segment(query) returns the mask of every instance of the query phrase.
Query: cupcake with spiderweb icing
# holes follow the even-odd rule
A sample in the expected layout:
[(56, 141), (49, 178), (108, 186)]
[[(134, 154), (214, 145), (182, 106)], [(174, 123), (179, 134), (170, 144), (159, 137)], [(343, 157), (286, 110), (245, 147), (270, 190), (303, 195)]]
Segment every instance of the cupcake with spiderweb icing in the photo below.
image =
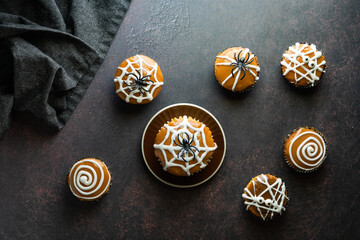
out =
[(287, 190), (285, 184), (281, 179), (269, 174), (260, 174), (252, 179), (248, 184), (244, 190), (244, 192), (242, 195), (247, 210), (249, 210), (253, 215), (262, 219), (263, 220), (269, 220), (274, 218), (282, 214), (286, 209), (287, 204), (289, 199)]
[(297, 171), (302, 172), (311, 172), (319, 168), (323, 163), (326, 157), (326, 142), (321, 132), (311, 127), (300, 127), (287, 136), (284, 143), (283, 150), (285, 159), (288, 165)]
[(214, 68), (216, 80), (226, 89), (235, 92), (244, 92), (252, 88), (259, 78), (260, 69), (257, 57), (247, 48), (238, 47), (234, 47), (225, 50), (217, 55)]
[(153, 146), (155, 155), (159, 160), (164, 170), (171, 174), (178, 176), (190, 176), (195, 173), (206, 167), (217, 147), (212, 136), (212, 132), (210, 130), (205, 124), (187, 116), (181, 116), (177, 118), (174, 118), (163, 126), (156, 135), (155, 142)]
[(163, 80), (163, 76), (160, 68), (156, 62), (152, 59), (146, 56), (142, 55), (136, 55), (127, 59), (120, 64), (115, 74), (114, 82), (117, 95), (127, 103), (136, 104), (145, 104), (150, 102), (157, 97), (161, 90), (164, 83)]
[(297, 42), (288, 49), (283, 55), (281, 63), (282, 69), (282, 73), (285, 79), (295, 87), (306, 88), (312, 87), (319, 83), (319, 81), (325, 71), (326, 63), (324, 55), (317, 48), (314, 44), (302, 43)]

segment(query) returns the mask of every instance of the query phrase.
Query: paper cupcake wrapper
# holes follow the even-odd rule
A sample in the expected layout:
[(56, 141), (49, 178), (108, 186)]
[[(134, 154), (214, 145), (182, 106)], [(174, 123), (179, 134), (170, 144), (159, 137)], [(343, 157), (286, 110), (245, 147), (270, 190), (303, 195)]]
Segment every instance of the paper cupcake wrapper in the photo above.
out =
[[(270, 217), (268, 218), (262, 219), (261, 217), (257, 216), (251, 212), (252, 211), (246, 209), (247, 207), (247, 205), (245, 203), (245, 199), (243, 199), (244, 210), (251, 218), (256, 220), (260, 222), (270, 222), (275, 220), (282, 216), (286, 211), (287, 210), (290, 198), (289, 190), (288, 186), (286, 186), (286, 190), (288, 199), (284, 207), (285, 207), (285, 210), (282, 212), (275, 215), (271, 218)], [(267, 173), (270, 175), (273, 175), (271, 174)]]
[(320, 135), (323, 139), (326, 145), (327, 142), (326, 139), (322, 133), (318, 130), (313, 127), (303, 126), (304, 127), (299, 127), (295, 129), (290, 133), (287, 135), (283, 143), (282, 152), (283, 150), (283, 157), (287, 165), (291, 168), (298, 172), (303, 173), (309, 173), (313, 172), (317, 170), (322, 166), (325, 161), (325, 160), (327, 157), (327, 147), (326, 150), (325, 155), (323, 160), (321, 164), (315, 168), (307, 170), (298, 169), (289, 162), (285, 154), (285, 144), (290, 135), (295, 132), (301, 128), (305, 128), (313, 130)]
[[(313, 85), (300, 86), (295, 84), (294, 82), (290, 82), (286, 77), (286, 76), (283, 75), (281, 63), (280, 66), (280, 70), (282, 78), (289, 84), (294, 87), (300, 89), (307, 89), (315, 87), (320, 84), (321, 80), (322, 79), (326, 69), (327, 65), (325, 64), (323, 68), (323, 71), (319, 79), (320, 80), (315, 81)], [(298, 42), (301, 44), (310, 44), (308, 45), (312, 44), (307, 42), (302, 41), (304, 42)], [(295, 44), (291, 45), (284, 51), (282, 52), (285, 53), (288, 49), (289, 51), (289, 47), (294, 45)], [(323, 54), (324, 56), (324, 52), (316, 46), (318, 51), (321, 51)]]
[[(107, 165), (103, 162), (103, 163), (107, 168), (109, 172), (110, 176), (110, 182), (109, 186), (106, 191), (102, 195), (95, 199), (91, 199), (87, 200), (85, 199), (81, 199), (74, 195), (71, 190), (70, 187), (69, 180), (69, 176), (72, 166), (68, 171), (67, 177), (66, 177), (70, 193), (76, 198), (82, 202), (97, 202), (101, 199), (106, 195), (107, 195), (112, 185), (112, 174)], [(79, 161), (87, 158), (81, 158), (81, 159), (77, 161)], [(93, 158), (99, 160), (101, 159)], [(74, 165), (76, 162), (73, 164)]]
[[(217, 79), (215, 73), (215, 63), (214, 66), (214, 76), (216, 81), (222, 88), (226, 90), (237, 94), (241, 93), (245, 93), (251, 90), (255, 85), (255, 84), (259, 81), (255, 79), (253, 84), (245, 89), (240, 91), (233, 91), (224, 87)], [(222, 50), (217, 56), (218, 56), (226, 50), (232, 48), (236, 48), (234, 47), (229, 47), (229, 48)], [(258, 59), (256, 58), (256, 63), (257, 63), (259, 67), (260, 65)], [(260, 70), (257, 74), (257, 78), (258, 76), (260, 80)], [(251, 53), (254, 55), (255, 58), (256, 56), (254, 53)], [(216, 62), (216, 58), (215, 56), (215, 60), (214, 63)], [(240, 47), (239, 45), (238, 47)]]

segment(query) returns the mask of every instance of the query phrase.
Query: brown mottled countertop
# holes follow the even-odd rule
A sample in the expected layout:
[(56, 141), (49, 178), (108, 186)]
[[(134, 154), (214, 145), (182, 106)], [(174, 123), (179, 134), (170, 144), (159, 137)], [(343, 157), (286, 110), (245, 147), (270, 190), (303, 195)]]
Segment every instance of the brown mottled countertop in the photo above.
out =
[[(31, 115), (16, 113), (10, 129), (0, 143), (0, 239), (273, 239), (359, 239), (359, 208), (360, 104), (359, 100), (360, 92), (360, 4), (359, 0), (251, 1), (198, 1), (134, 0), (104, 62), (87, 92), (64, 129), (57, 133), (42, 124)], [(222, 125), (227, 139), (227, 153), (221, 169), (209, 182), (192, 189), (176, 189), (161, 183), (147, 170), (141, 155), (140, 142), (144, 126), (156, 112), (167, 105), (186, 101), (199, 105), (212, 112)], [(161, 93), (152, 103), (142, 106), (128, 105), (115, 95), (112, 79), (117, 66), (126, 58), (139, 53), (147, 55), (158, 62), (164, 75), (165, 84)], [(243, 189), (251, 178), (259, 173), (269, 173), (280, 177), (285, 181), (290, 193), (290, 201), (286, 213), (276, 220), (264, 223), (252, 218), (244, 209), (241, 197)], [(260, 80), (252, 90), (245, 94), (234, 94), (221, 88), (214, 78), (213, 64), (219, 51), (238, 45), (250, 48), (258, 57), (261, 69)], [(324, 53), (327, 61), (326, 73), (317, 87), (307, 90), (299, 90), (284, 82), (280, 72), (280, 62), (283, 51), (298, 40), (316, 44)], [(282, 146), (284, 137), (295, 128), (304, 125), (318, 128), (328, 140), (328, 158), (320, 169), (310, 174), (300, 174), (289, 168), (282, 159)], [(73, 163), (84, 157), (98, 157), (108, 164), (113, 176), (110, 192), (97, 203), (81, 203), (70, 193), (66, 182), (67, 174)]]

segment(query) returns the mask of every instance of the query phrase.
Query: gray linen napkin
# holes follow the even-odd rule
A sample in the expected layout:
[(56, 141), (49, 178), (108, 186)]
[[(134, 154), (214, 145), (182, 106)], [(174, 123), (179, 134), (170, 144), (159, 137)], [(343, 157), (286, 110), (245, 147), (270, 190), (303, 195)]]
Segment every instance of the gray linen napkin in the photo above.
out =
[(130, 0), (10, 0), (0, 0), (0, 139), (9, 127), (12, 111), (24, 111), (32, 113), (39, 119), (59, 130), (63, 127), (80, 101), (91, 82), (101, 64), (130, 4)]

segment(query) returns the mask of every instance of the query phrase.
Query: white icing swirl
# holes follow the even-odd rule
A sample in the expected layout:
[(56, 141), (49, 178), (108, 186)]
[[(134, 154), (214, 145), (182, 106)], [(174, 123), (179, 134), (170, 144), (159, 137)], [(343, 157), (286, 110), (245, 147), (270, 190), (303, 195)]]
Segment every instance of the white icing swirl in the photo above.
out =
[[(264, 221), (270, 214), (270, 219), (272, 219), (275, 213), (281, 214), (285, 209), (284, 203), (285, 199), (290, 199), (286, 195), (286, 190), (285, 183), (282, 182), (281, 178), (277, 178), (273, 184), (269, 184), (267, 175), (262, 174), (256, 178), (258, 182), (266, 186), (265, 190), (257, 195), (255, 186), (255, 182), (253, 182), (253, 193), (247, 188), (244, 189), (245, 193), (241, 196), (246, 200), (250, 201), (245, 201), (246, 209), (248, 210), (250, 206), (254, 206), (257, 210)], [(272, 199), (264, 199), (263, 196), (265, 193), (269, 193)], [(262, 209), (266, 211), (264, 215)]]
[[(239, 80), (242, 70), (238, 68), (236, 68), (221, 84), (223, 87), (229, 79), (231, 79), (236, 73), (235, 80), (232, 87), (232, 91), (235, 91), (236, 86)], [(249, 73), (255, 77), (255, 80), (259, 80), (258, 73), (260, 71), (260, 67), (254, 65), (249, 64), (245, 65), (249, 68)], [(230, 64), (237, 64), (237, 63), (236, 59), (228, 57), (229, 56), (217, 56), (217, 58), (224, 59), (228, 60), (230, 62), (218, 63), (215, 65), (220, 65), (230, 66)], [(248, 48), (244, 48), (246, 49), (240, 54), (239, 58), (243, 57), (245, 58), (249, 52), (249, 50)], [(249, 63), (255, 57), (254, 54), (251, 54), (247, 60)], [(257, 72), (252, 72), (254, 71), (251, 69), (253, 69)], [(246, 71), (243, 73), (246, 74)]]
[[(145, 100), (153, 100), (153, 96), (155, 89), (165, 84), (157, 79), (158, 66), (156, 62), (154, 66), (145, 61), (146, 60), (139, 55), (136, 55), (137, 59), (136, 61), (132, 62), (126, 59), (127, 64), (124, 68), (118, 67), (121, 71), (121, 75), (115, 78), (114, 81), (119, 83), (119, 88), (116, 93), (122, 92), (125, 96), (125, 101), (129, 102), (131, 98), (135, 99), (139, 103)], [(142, 87), (147, 91), (140, 91), (140, 89), (134, 89), (131, 85), (137, 76), (138, 79), (147, 75), (152, 75), (154, 82), (148, 81), (146, 86)], [(140, 66), (135, 69), (134, 64), (138, 64)], [(149, 71), (145, 66), (149, 67), (151, 70)], [(139, 76), (139, 71), (142, 76)]]
[[(318, 59), (322, 56), (322, 52), (317, 50), (315, 44), (308, 45), (307, 43), (301, 44), (297, 42), (295, 45), (290, 47), (289, 49), (292, 53), (285, 52), (283, 55), (284, 60), (281, 61), (281, 65), (285, 67), (283, 74), (285, 76), (290, 72), (294, 72), (295, 83), (301, 81), (299, 80), (306, 79), (312, 86), (316, 83), (314, 82), (319, 80), (319, 78), (316, 74), (317, 71), (324, 72), (324, 69), (326, 62), (325, 60), (318, 62)], [(297, 60), (298, 56), (302, 58), (302, 62), (301, 63)], [(308, 51), (304, 52), (304, 49), (308, 47), (311, 49)], [(298, 68), (304, 70), (305, 74), (298, 70)], [(314, 56), (310, 57), (311, 54), (314, 54)]]
[[(289, 147), (289, 156), (291, 163), (300, 169), (307, 171), (312, 170), (316, 168), (321, 165), (321, 164), (325, 158), (326, 150), (326, 145), (324, 140), (320, 134), (311, 131), (307, 131), (300, 134), (291, 140)], [(306, 135), (310, 135), (306, 139), (297, 146), (296, 151), (296, 156), (293, 156), (294, 144), (300, 137)], [(296, 159), (297, 160), (307, 167), (303, 167), (296, 163)]]
[[(107, 181), (108, 182), (104, 182), (105, 178), (105, 173), (102, 167), (96, 160), (92, 159), (84, 159), (77, 162), (72, 168), (70, 172), (69, 176), (73, 176), (72, 180), (72, 184), (73, 186), (79, 194), (77, 194), (70, 186), (70, 189), (75, 196), (87, 200), (92, 200), (98, 198), (106, 192), (109, 186), (111, 181), (110, 176)], [(95, 196), (89, 196), (97, 192), (101, 188), (105, 189)], [(100, 172), (99, 176), (96, 171)]]
[[(170, 126), (166, 124), (163, 126), (167, 129), (166, 134), (163, 140), (160, 144), (155, 144), (153, 145), (155, 149), (159, 149), (161, 151), (165, 161), (165, 165), (162, 169), (166, 170), (170, 167), (179, 167), (190, 177), (190, 169), (199, 164), (201, 169), (207, 166), (203, 162), (203, 161), (208, 152), (213, 151), (217, 148), (216, 142), (214, 147), (207, 146), (205, 132), (204, 133), (205, 124), (201, 124), (201, 127), (197, 128), (191, 125), (188, 120), (188, 116), (183, 116), (183, 120), (176, 126)], [(185, 138), (187, 133), (193, 140), (194, 145), (197, 149), (196, 151), (184, 153), (184, 157), (185, 161), (177, 155), (182, 148), (174, 143), (177, 141), (178, 135), (181, 141)], [(171, 152), (172, 158), (168, 160), (166, 152)], [(185, 163), (185, 166), (181, 164), (175, 162), (175, 160), (180, 160)], [(164, 143), (170, 138), (170, 145)], [(192, 159), (196, 160), (195, 163), (189, 163)], [(200, 135), (202, 140), (201, 142), (199, 141)]]

